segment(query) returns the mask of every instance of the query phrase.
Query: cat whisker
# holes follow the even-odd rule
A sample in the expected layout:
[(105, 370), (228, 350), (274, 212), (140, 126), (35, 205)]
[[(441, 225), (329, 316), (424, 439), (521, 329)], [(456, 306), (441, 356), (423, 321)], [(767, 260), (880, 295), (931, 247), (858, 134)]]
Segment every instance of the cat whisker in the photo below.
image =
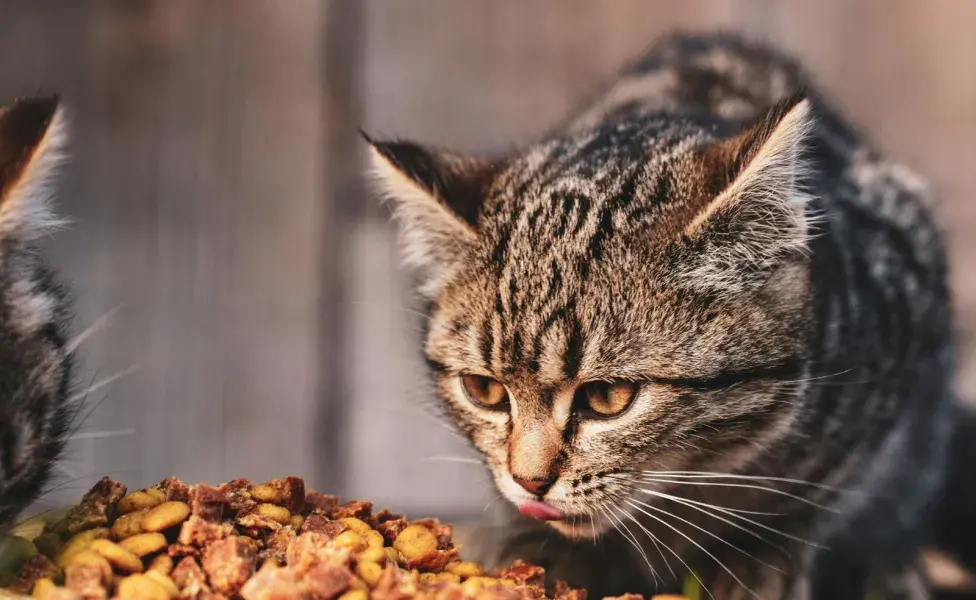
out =
[(749, 475), (714, 472), (686, 471), (654, 471), (644, 470), (642, 474), (658, 477), (665, 477), (671, 479), (732, 479), (752, 481), (771, 481), (804, 485), (824, 490), (843, 494), (852, 492), (824, 484), (815, 482), (798, 479), (770, 476), (753, 476)]
[(703, 481), (694, 481), (675, 479), (667, 479), (659, 477), (646, 477), (642, 478), (644, 482), (680, 485), (688, 485), (704, 487), (731, 487), (764, 491), (788, 497), (825, 511), (837, 513), (837, 509), (823, 505), (803, 497), (775, 488), (757, 485), (737, 483), (730, 483)]
[[(802, 538), (795, 536), (741, 515), (727, 508), (683, 498), (657, 491), (642, 488), (638, 491), (677, 502), (686, 505), (694, 505), (697, 507), (705, 507), (718, 512), (740, 520), (795, 541), (820, 549), (825, 549), (823, 546)], [(747, 528), (739, 527), (744, 531), (758, 538), (781, 550), (786, 551), (786, 549), (770, 541)], [(716, 515), (711, 516), (718, 518)]]
[(633, 500), (633, 502), (652, 510), (667, 515), (684, 523), (704, 533), (730, 547), (746, 556), (751, 558), (766, 567), (785, 575), (784, 571), (760, 559), (754, 555), (744, 550), (721, 537), (694, 523), (663, 509), (638, 500)]
[(651, 572), (653, 578), (656, 584), (658, 581), (658, 574), (651, 564), (645, 552), (640, 544), (626, 525), (621, 522), (622, 528), (615, 521), (612, 514), (606, 507), (601, 506), (599, 509), (605, 515), (616, 530), (638, 551)]
[(626, 503), (647, 516), (667, 527), (684, 538), (695, 546), (712, 560), (727, 573), (744, 589), (758, 599), (763, 600), (758, 594), (744, 583), (738, 576), (713, 554), (706, 549), (692, 538), (669, 523), (645, 510), (631, 500), (625, 500)]
[(73, 354), (82, 343), (92, 335), (105, 327), (120, 309), (123, 304), (120, 303), (97, 319), (90, 325), (65, 344), (64, 349), (67, 354)]
[(618, 507), (617, 508), (618, 511), (636, 524), (651, 540), (669, 571), (674, 579), (677, 580), (677, 576), (664, 555), (661, 546), (667, 547), (663, 542), (642, 524), (632, 515), (626, 511)]
[(483, 510), (483, 512), (487, 512), (494, 502), (495, 502), (499, 499), (504, 495), (500, 493), (493, 496), (485, 506)]
[(106, 386), (138, 370), (138, 366), (133, 366), (106, 377), (89, 385), (85, 390), (78, 392), (73, 395), (68, 397), (66, 401), (67, 404), (73, 404), (84, 400), (90, 393)]

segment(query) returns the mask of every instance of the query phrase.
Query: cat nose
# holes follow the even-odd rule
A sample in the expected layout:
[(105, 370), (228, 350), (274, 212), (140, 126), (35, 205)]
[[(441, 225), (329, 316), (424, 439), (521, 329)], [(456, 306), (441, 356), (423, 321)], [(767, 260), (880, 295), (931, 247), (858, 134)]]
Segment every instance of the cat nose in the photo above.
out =
[(513, 478), (516, 483), (530, 493), (537, 496), (543, 496), (552, 485), (556, 478), (554, 477), (550, 477), (546, 479), (526, 479), (513, 475)]

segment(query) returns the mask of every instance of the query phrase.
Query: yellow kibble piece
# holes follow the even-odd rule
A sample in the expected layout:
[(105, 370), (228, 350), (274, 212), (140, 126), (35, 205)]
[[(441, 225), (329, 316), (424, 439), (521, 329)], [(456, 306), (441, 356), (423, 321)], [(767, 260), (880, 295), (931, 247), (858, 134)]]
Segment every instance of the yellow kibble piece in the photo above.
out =
[(102, 571), (103, 577), (103, 581), (111, 581), (113, 573), (111, 565), (107, 559), (99, 554), (89, 549), (86, 549), (76, 554), (69, 563), (68, 567), (79, 565), (90, 565), (98, 567)]
[(497, 579), (489, 577), (476, 576), (468, 579), (462, 584), (462, 592), (466, 595), (473, 596), (486, 589), (498, 586), (499, 582)]
[(147, 571), (145, 575), (164, 588), (171, 598), (178, 596), (180, 592), (175, 583), (169, 576), (158, 571)]
[(364, 535), (373, 530), (366, 522), (354, 517), (339, 518), (339, 522), (343, 524), (348, 529), (350, 529)]
[(447, 564), (443, 569), (447, 572), (453, 573), (464, 579), (484, 575), (481, 566), (476, 563), (468, 561), (458, 561)]
[(174, 567), (174, 562), (172, 558), (166, 554), (161, 554), (152, 559), (147, 569), (151, 571), (157, 571), (168, 576), (171, 573)]
[(119, 542), (119, 545), (139, 557), (143, 557), (161, 550), (167, 546), (167, 541), (165, 537), (162, 533), (143, 533), (128, 538)]
[(382, 550), (387, 554), (387, 560), (392, 564), (396, 565), (399, 561), (399, 557), (398, 553), (396, 549), (391, 547), (386, 547)]
[(165, 499), (165, 495), (161, 496), (147, 491), (137, 491), (129, 494), (121, 499), (118, 504), (118, 509), (121, 513), (126, 514), (137, 510), (150, 509), (160, 505)]
[(513, 588), (517, 585), (516, 584), (514, 580), (505, 578), (502, 578), (498, 580), (501, 585), (508, 588)]
[(427, 584), (441, 582), (456, 583), (460, 583), (460, 577), (454, 573), (444, 572), (439, 573), (420, 573), (420, 581)]
[(359, 562), (356, 568), (357, 573), (370, 587), (374, 587), (377, 583), (382, 575), (384, 570), (383, 567), (376, 563), (372, 562)]
[(68, 566), (75, 555), (88, 549), (92, 542), (97, 539), (108, 538), (110, 531), (106, 528), (97, 528), (80, 532), (68, 540), (65, 544), (60, 555), (56, 561), (57, 566), (64, 568)]
[(106, 539), (99, 539), (92, 542), (90, 549), (104, 557), (110, 563), (119, 570), (131, 573), (142, 571), (143, 567), (142, 560), (130, 551), (113, 542)]
[(383, 548), (369, 547), (364, 550), (356, 557), (359, 562), (374, 562), (380, 564), (386, 563), (387, 558), (387, 554), (385, 553)]
[(299, 514), (293, 514), (290, 520), (290, 526), (297, 531), (301, 528), (304, 522), (304, 517)]
[(117, 540), (121, 540), (143, 532), (142, 525), (142, 520), (149, 511), (147, 508), (120, 515), (112, 526), (111, 531), (113, 537)]
[(258, 514), (281, 524), (286, 525), (290, 524), (291, 514), (286, 508), (272, 504), (266, 503), (258, 505), (255, 511)]
[(260, 484), (254, 485), (250, 488), (250, 494), (253, 500), (260, 503), (265, 503), (280, 504), (282, 501), (282, 497), (280, 491), (276, 488), (270, 485), (264, 484)]
[(369, 594), (367, 591), (360, 589), (354, 589), (356, 590), (351, 590), (339, 596), (337, 600), (369, 600)]
[(333, 543), (341, 547), (346, 547), (354, 550), (362, 548), (365, 546), (362, 536), (358, 533), (352, 530), (344, 531), (334, 538)]
[(143, 530), (149, 532), (160, 532), (180, 524), (188, 518), (191, 512), (190, 506), (184, 502), (174, 501), (165, 502), (149, 510), (143, 518), (141, 524)]
[(365, 537), (367, 546), (371, 548), (383, 548), (385, 544), (385, 540), (383, 536), (379, 531), (371, 530), (365, 533)]
[(33, 598), (40, 599), (44, 598), (57, 587), (54, 581), (48, 578), (41, 578), (35, 582), (32, 594)]
[(437, 548), (437, 540), (435, 535), (426, 527), (419, 525), (410, 525), (403, 530), (396, 538), (393, 543), (393, 547), (408, 560), (421, 558), (436, 552)]
[(148, 575), (140, 574), (136, 574), (127, 577), (121, 580), (118, 585), (117, 595), (120, 600), (170, 600), (170, 594), (164, 587)]

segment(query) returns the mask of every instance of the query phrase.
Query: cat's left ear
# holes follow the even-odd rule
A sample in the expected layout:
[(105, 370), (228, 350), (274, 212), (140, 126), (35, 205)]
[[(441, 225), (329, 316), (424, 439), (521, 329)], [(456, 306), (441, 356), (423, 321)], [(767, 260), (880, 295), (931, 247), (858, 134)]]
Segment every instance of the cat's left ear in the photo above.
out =
[(707, 201), (685, 229), (685, 238), (703, 244), (712, 258), (737, 269), (768, 264), (806, 247), (811, 223), (808, 208), (810, 197), (803, 184), (810, 171), (806, 150), (814, 123), (810, 101), (802, 95), (795, 95), (773, 106), (759, 121), (736, 136), (721, 140), (704, 149), (701, 156), (709, 180), (705, 186)]
[(39, 236), (63, 223), (56, 219), (49, 208), (54, 191), (54, 177), (57, 167), (64, 157), (67, 135), (64, 115), (57, 98), (38, 98), (21, 100), (0, 109), (0, 239), (28, 240)]
[(435, 293), (439, 286), (464, 257), (477, 238), (481, 210), (488, 190), (500, 167), (500, 161), (474, 158), (425, 147), (415, 143), (400, 141), (375, 141), (363, 134), (370, 147), (370, 167), (373, 183), (381, 195), (392, 203), (394, 214), (399, 223), (405, 261), (420, 270), (424, 280), (422, 292), (428, 295)]

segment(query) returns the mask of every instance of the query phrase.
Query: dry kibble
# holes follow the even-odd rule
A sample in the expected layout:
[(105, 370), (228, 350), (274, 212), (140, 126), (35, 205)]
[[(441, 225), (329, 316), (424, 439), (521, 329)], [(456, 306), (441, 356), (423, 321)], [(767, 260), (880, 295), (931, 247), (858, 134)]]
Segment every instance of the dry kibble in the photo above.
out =
[(112, 526), (111, 531), (113, 537), (117, 540), (121, 540), (143, 532), (142, 526), (142, 522), (149, 509), (141, 509), (121, 515)]
[(130, 573), (140, 572), (143, 568), (143, 564), (139, 557), (130, 551), (113, 542), (106, 539), (100, 539), (92, 542), (90, 549), (104, 557), (113, 566), (120, 570)]
[(358, 575), (371, 587), (374, 587), (383, 574), (384, 568), (375, 562), (360, 562), (357, 566), (356, 570)]
[(167, 541), (165, 537), (162, 533), (143, 533), (128, 538), (119, 542), (120, 546), (139, 557), (143, 557), (161, 550), (167, 547)]
[(140, 510), (153, 508), (159, 505), (165, 500), (165, 496), (161, 497), (146, 491), (136, 491), (122, 498), (118, 504), (118, 510), (124, 514)]
[(170, 600), (171, 596), (165, 588), (148, 575), (140, 574), (136, 574), (127, 577), (121, 580), (118, 585), (118, 591), (117, 595), (120, 600)]
[(147, 532), (160, 532), (180, 524), (188, 518), (191, 512), (190, 506), (183, 502), (173, 501), (163, 503), (148, 511), (142, 520), (141, 525), (142, 529)]
[(145, 575), (165, 589), (169, 596), (174, 597), (179, 596), (179, 590), (174, 582), (168, 575), (156, 570), (150, 570), (145, 573)]
[(393, 543), (393, 547), (408, 560), (422, 558), (431, 554), (437, 551), (437, 540), (435, 535), (428, 528), (421, 525), (410, 525), (403, 530), (396, 538)]
[(163, 574), (168, 575), (172, 572), (174, 565), (173, 559), (166, 554), (161, 554), (152, 559), (152, 560), (147, 568), (148, 571), (157, 571)]
[(360, 519), (354, 517), (340, 518), (339, 522), (343, 524), (346, 528), (354, 531), (362, 535), (364, 535), (373, 530), (369, 525)]
[(334, 543), (339, 546), (350, 548), (354, 550), (362, 548), (365, 546), (364, 540), (360, 534), (352, 530), (346, 530), (341, 533), (334, 539)]
[(367, 546), (371, 548), (378, 548), (382, 549), (385, 544), (385, 540), (382, 534), (375, 530), (371, 530), (365, 533), (365, 537)]
[(33, 597), (37, 599), (43, 599), (56, 589), (56, 585), (53, 580), (46, 578), (42, 578), (35, 582), (32, 594)]
[[(247, 479), (237, 479), (217, 487), (205, 484), (191, 487), (174, 478), (123, 497), (124, 486), (105, 478), (72, 510), (70, 523), (46, 529), (42, 522), (25, 542), (34, 557), (15, 573), (6, 573), (0, 556), (0, 586), (17, 582), (39, 600), (192, 600), (235, 598), (250, 600), (329, 598), (336, 600), (489, 600), (582, 600), (586, 592), (557, 583), (555, 597), (548, 596), (542, 585), (543, 569), (520, 561), (503, 570), (487, 571), (478, 563), (462, 561), (451, 539), (452, 527), (430, 518), (411, 522), (386, 510), (374, 511), (372, 503), (354, 500), (341, 503), (337, 497), (306, 490), (300, 478), (288, 477), (253, 486)], [(644, 600), (638, 595), (603, 600)], [(76, 534), (62, 544), (69, 531)], [(51, 566), (46, 556), (62, 568)]]
[(383, 548), (372, 547), (368, 547), (357, 555), (357, 560), (360, 562), (372, 562), (380, 564), (384, 564), (387, 559), (387, 555)]
[(102, 572), (102, 581), (111, 581), (113, 574), (112, 566), (106, 558), (88, 548), (74, 555), (67, 567), (69, 568), (81, 565), (85, 565), (96, 566)]
[(263, 484), (251, 486), (250, 490), (251, 498), (259, 503), (281, 504), (282, 498), (280, 491), (271, 485)]
[(369, 600), (369, 595), (368, 591), (360, 589), (355, 589), (347, 592), (339, 596), (337, 600)]
[(460, 577), (464, 579), (483, 575), (483, 569), (476, 563), (468, 561), (458, 561), (447, 564), (444, 569), (445, 571), (456, 574)]
[(272, 520), (283, 525), (289, 525), (291, 518), (291, 514), (286, 508), (272, 504), (267, 503), (263, 504), (259, 504), (256, 509), (255, 512), (261, 516)]
[(66, 568), (77, 554), (88, 549), (94, 539), (108, 538), (110, 531), (106, 528), (96, 528), (85, 531), (79, 532), (66, 542), (62, 550), (61, 554), (55, 562), (59, 567)]

